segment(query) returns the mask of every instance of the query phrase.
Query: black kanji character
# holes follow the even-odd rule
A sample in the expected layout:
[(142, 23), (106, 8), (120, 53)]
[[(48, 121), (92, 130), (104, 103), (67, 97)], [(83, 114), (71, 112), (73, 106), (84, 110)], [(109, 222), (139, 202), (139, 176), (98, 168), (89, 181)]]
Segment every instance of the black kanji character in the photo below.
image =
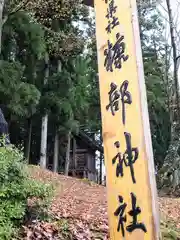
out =
[(117, 85), (115, 83), (111, 83), (110, 86), (110, 90), (108, 94), (109, 94), (109, 103), (106, 107), (106, 110), (109, 110), (110, 107), (111, 111), (111, 112), (113, 116), (115, 115), (115, 111), (118, 111), (119, 109), (120, 92), (121, 91), (117, 90)]
[(114, 27), (118, 26), (119, 25), (119, 21), (117, 17), (113, 16), (112, 18), (112, 22), (111, 20), (108, 20), (108, 26), (106, 28), (107, 33), (111, 33), (111, 30), (115, 28)]
[(130, 134), (125, 132), (124, 135), (125, 135), (126, 145), (126, 150), (123, 156), (123, 160), (125, 164), (126, 167), (130, 167), (130, 169), (132, 180), (135, 185), (136, 181), (135, 177), (133, 164), (137, 161), (139, 154), (138, 148), (132, 148), (131, 143), (131, 136)]
[(136, 161), (138, 159), (139, 151), (138, 153), (138, 148), (132, 148), (131, 145), (131, 136), (130, 134), (125, 132), (124, 135), (125, 135), (126, 145), (127, 148), (123, 155), (123, 157), (121, 156), (121, 152), (119, 151), (120, 147), (120, 142), (118, 141), (117, 140), (114, 144), (117, 149), (118, 149), (118, 153), (116, 155), (112, 160), (112, 163), (115, 164), (117, 159), (118, 161), (118, 162), (116, 166), (116, 177), (124, 177), (123, 164), (125, 164), (125, 167), (130, 167), (130, 170), (133, 183), (136, 183), (136, 181), (134, 173), (134, 169), (133, 165)]
[(113, 47), (113, 45), (108, 39), (108, 49), (105, 49), (104, 53), (105, 57), (106, 55), (104, 65), (105, 66), (107, 71), (109, 71), (113, 72), (113, 49), (112, 51)]
[(106, 28), (107, 33), (111, 33), (111, 30), (115, 28), (114, 27), (118, 26), (119, 24), (119, 22), (118, 18), (113, 15), (114, 14), (116, 13), (117, 6), (115, 6), (114, 0), (110, 0), (112, 1), (110, 2), (108, 7), (107, 12), (106, 18), (108, 19), (108, 26)]
[(111, 24), (112, 28), (112, 29), (117, 26), (119, 25), (119, 21), (117, 17), (113, 17)]
[(128, 214), (133, 218), (132, 223), (128, 226), (126, 228), (127, 231), (131, 233), (135, 230), (138, 229), (140, 229), (146, 233), (147, 231), (146, 226), (142, 223), (138, 223), (137, 218), (137, 217), (141, 212), (141, 211), (140, 207), (137, 207), (136, 204), (137, 200), (135, 195), (133, 194), (135, 193), (131, 193), (132, 209)]
[(115, 4), (114, 0), (110, 0), (112, 1), (110, 2), (108, 7), (107, 12), (106, 18), (109, 19), (109, 18), (113, 18), (113, 14), (117, 13), (116, 12), (117, 6), (115, 6)]
[(118, 196), (119, 203), (120, 205), (114, 213), (114, 214), (117, 218), (119, 216), (118, 224), (117, 229), (117, 230), (119, 233), (121, 229), (122, 234), (123, 238), (125, 235), (124, 222), (126, 222), (127, 221), (125, 213), (125, 208), (126, 210), (127, 204), (122, 202), (124, 202), (124, 201), (122, 196)]
[(125, 124), (126, 119), (125, 115), (126, 117), (125, 112), (125, 104), (132, 104), (132, 100), (131, 93), (128, 91), (127, 90), (129, 83), (126, 79), (121, 86), (120, 88), (120, 92), (122, 104), (122, 119), (124, 126)]
[(109, 71), (113, 72), (113, 66), (114, 64), (115, 68), (120, 69), (122, 68), (122, 61), (127, 61), (129, 57), (128, 55), (125, 55), (125, 50), (126, 46), (124, 41), (124, 36), (121, 36), (118, 32), (116, 35), (116, 40), (117, 40), (115, 44), (113, 45), (108, 39), (108, 47), (109, 48), (105, 49), (104, 54), (105, 58), (104, 65), (105, 66), (107, 71)]
[(122, 40), (124, 40), (124, 36), (121, 36), (120, 33), (117, 33), (116, 36), (116, 40), (117, 40), (115, 44), (112, 49), (114, 53), (113, 57), (115, 68), (121, 69), (122, 65), (122, 59), (124, 62), (128, 60), (129, 56), (124, 54), (125, 52), (125, 50), (126, 46), (124, 41)]
[(113, 116), (115, 115), (115, 112), (119, 110), (119, 103), (121, 100), (122, 104), (122, 121), (124, 125), (126, 120), (125, 115), (125, 104), (131, 104), (132, 102), (132, 98), (130, 92), (128, 91), (127, 90), (129, 83), (126, 79), (122, 84), (119, 90), (117, 89), (117, 85), (115, 83), (111, 83), (110, 86), (110, 90), (108, 94), (109, 94), (109, 103), (106, 107), (107, 112), (110, 109)]
[(112, 163), (115, 164), (117, 159), (118, 159), (118, 162), (116, 168), (116, 177), (122, 176), (121, 177), (125, 176), (124, 175), (123, 170), (123, 158), (121, 156), (121, 152), (119, 150), (120, 146), (120, 142), (118, 141), (114, 143), (115, 146), (118, 150), (118, 152), (116, 156), (112, 159)]

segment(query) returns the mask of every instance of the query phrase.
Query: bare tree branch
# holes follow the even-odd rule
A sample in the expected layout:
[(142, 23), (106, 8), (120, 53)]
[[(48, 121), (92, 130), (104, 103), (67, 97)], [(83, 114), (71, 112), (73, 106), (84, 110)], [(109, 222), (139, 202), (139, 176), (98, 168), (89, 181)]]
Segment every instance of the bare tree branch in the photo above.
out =
[(175, 28), (173, 22), (173, 18), (172, 9), (170, 4), (170, 0), (166, 0), (168, 12), (169, 22), (170, 31), (171, 41), (173, 53), (173, 57), (174, 69), (173, 74), (174, 80), (174, 84), (175, 100), (174, 105), (176, 105), (177, 109), (177, 117), (175, 114), (175, 109), (173, 109), (173, 121), (176, 122), (180, 120), (180, 100), (179, 91), (178, 74), (178, 70), (177, 53), (177, 48), (175, 38)]

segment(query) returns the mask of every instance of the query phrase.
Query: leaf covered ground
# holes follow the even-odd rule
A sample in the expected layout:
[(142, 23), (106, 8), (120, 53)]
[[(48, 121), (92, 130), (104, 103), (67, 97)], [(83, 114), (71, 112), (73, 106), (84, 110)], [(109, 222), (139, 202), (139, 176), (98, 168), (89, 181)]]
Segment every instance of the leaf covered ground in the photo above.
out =
[[(29, 240), (42, 239), (47, 240), (66, 239), (79, 240), (77, 239), (88, 240), (92, 239), (96, 240), (100, 239), (104, 240), (109, 239), (108, 226), (107, 213), (106, 188), (92, 183), (86, 180), (79, 180), (74, 178), (66, 177), (62, 175), (55, 174), (49, 171), (43, 170), (37, 167), (31, 167), (31, 174), (33, 178), (38, 179), (44, 182), (50, 182), (55, 186), (56, 192), (51, 205), (49, 212), (51, 216), (51, 220), (47, 219), (47, 221), (35, 221), (24, 227), (24, 237)], [(163, 197), (165, 198), (159, 198), (159, 202), (161, 213), (161, 222), (163, 235), (163, 239), (180, 239), (179, 231), (180, 229), (180, 199), (169, 198)]]

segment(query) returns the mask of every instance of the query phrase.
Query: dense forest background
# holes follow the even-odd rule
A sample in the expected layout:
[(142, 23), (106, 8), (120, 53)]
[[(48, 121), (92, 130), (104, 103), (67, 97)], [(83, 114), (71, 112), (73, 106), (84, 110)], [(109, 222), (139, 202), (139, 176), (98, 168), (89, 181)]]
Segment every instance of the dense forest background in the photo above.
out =
[[(0, 106), (8, 123), (11, 143), (24, 148), (25, 157), (29, 163), (38, 164), (45, 169), (51, 162), (54, 171), (61, 171), (68, 172), (68, 166), (71, 136), (83, 129), (90, 137), (98, 139), (102, 145), (100, 107), (98, 77), (95, 32), (95, 22), (93, 9), (87, 7), (79, 0), (49, 0), (45, 1), (41, 0), (8, 0), (1, 1), (3, 6), (0, 10), (0, 55)], [(178, 76), (179, 59), (178, 50), (178, 32), (177, 23), (174, 18), (169, 0), (152, 2), (147, 0), (138, 2), (138, 8), (145, 75), (155, 163), (157, 171), (158, 187), (169, 186), (175, 188), (180, 184), (180, 103)], [(168, 29), (169, 36), (166, 37), (165, 29)]]

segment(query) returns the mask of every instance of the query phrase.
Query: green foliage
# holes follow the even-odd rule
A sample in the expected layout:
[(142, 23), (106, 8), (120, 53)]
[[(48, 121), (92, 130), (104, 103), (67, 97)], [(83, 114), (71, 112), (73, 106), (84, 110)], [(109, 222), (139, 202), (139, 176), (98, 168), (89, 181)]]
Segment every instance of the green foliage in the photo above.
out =
[(151, 130), (152, 139), (155, 161), (156, 166), (159, 168), (163, 165), (164, 159), (166, 155), (170, 140), (170, 129), (171, 125), (169, 112), (167, 87), (165, 81), (165, 69), (164, 65), (165, 49), (165, 45), (166, 43), (162, 36), (161, 31), (164, 28), (161, 17), (158, 13), (156, 5), (148, 4), (146, 2), (139, 6), (139, 16), (141, 24), (141, 40), (143, 53), (144, 69), (147, 91), (148, 104), (149, 110)]
[(178, 240), (180, 236), (180, 233), (175, 226), (176, 225), (171, 222), (166, 220), (167, 221), (161, 221), (161, 238), (159, 239), (166, 240)]
[(57, 223), (59, 227), (61, 230), (61, 231), (65, 232), (68, 231), (69, 227), (68, 222), (66, 219), (60, 219)]
[(9, 17), (7, 22), (5, 24), (3, 29), (2, 42), (2, 54), (5, 58), (9, 57), (11, 58), (12, 57), (6, 54), (10, 52), (11, 51), (15, 51), (18, 56), (18, 60), (22, 63), (24, 63), (24, 61), (28, 61), (32, 58), (34, 58), (39, 59), (43, 57), (45, 52), (45, 47), (44, 32), (42, 28), (39, 24), (33, 22), (28, 14), (22, 11), (21, 11)]
[(58, 221), (57, 222), (58, 229), (59, 235), (58, 234), (59, 239), (72, 239), (73, 237), (71, 233), (69, 223), (67, 219), (63, 219), (63, 218)]
[(147, 91), (148, 104), (149, 108), (150, 116), (151, 131), (155, 160), (156, 166), (161, 167), (163, 163), (169, 145), (170, 137), (170, 118), (168, 110), (167, 102), (167, 98), (165, 86), (163, 80), (163, 75), (162, 68), (161, 64), (157, 58), (151, 52), (151, 56), (146, 57), (146, 54), (144, 54), (144, 63), (145, 75)]
[(84, 58), (80, 56), (76, 58), (66, 62), (63, 66), (61, 72), (53, 74), (49, 79), (47, 84), (45, 85), (43, 90), (43, 94), (41, 98), (40, 107), (42, 113), (47, 112), (52, 116), (53, 120), (56, 124), (60, 132), (65, 132), (70, 131), (74, 132), (78, 131), (79, 125), (83, 118), (83, 121), (88, 112), (89, 102), (89, 78), (88, 73), (89, 69), (88, 65), (89, 63)]
[(40, 183), (30, 179), (28, 175), (28, 170), (26, 165), (24, 159), (22, 152), (16, 148), (12, 146), (4, 146), (0, 148), (0, 183), (1, 181), (0, 190), (0, 213), (1, 211), (0, 220), (0, 239), (5, 240), (11, 239), (14, 230), (18, 228), (20, 223), (24, 220), (28, 209), (28, 199), (37, 198), (42, 200), (41, 204), (47, 201), (50, 197), (52, 193), (51, 185), (44, 185)]
[(32, 114), (35, 110), (36, 107), (39, 102), (40, 97), (40, 93), (34, 85), (30, 84), (27, 83), (22, 80), (23, 76), (23, 68), (20, 63), (16, 62), (12, 62), (12, 63), (5, 61), (1, 61), (0, 68), (0, 103), (6, 105), (8, 109), (11, 113), (12, 114), (22, 117), (27, 117)]
[[(52, 140), (55, 129), (64, 136), (69, 131), (78, 133), (79, 129), (82, 128), (92, 136), (96, 134), (100, 135), (101, 123), (101, 119), (98, 76), (94, 18), (89, 18), (89, 10), (84, 6), (80, 0), (76, 1), (72, 0), (49, 0), (45, 1), (41, 0), (27, 1), (27, 4), (22, 4), (21, 0), (11, 0), (6, 2), (4, 10), (4, 17), (10, 13), (20, 5), (22, 5), (21, 10), (16, 11), (8, 17), (3, 27), (2, 36), (2, 59), (0, 69), (0, 103), (4, 105), (8, 116), (8, 122), (12, 123), (13, 116), (15, 115), (17, 120), (11, 128), (11, 135), (17, 135), (17, 138), (12, 138), (16, 144), (20, 142), (26, 142), (28, 134), (27, 118), (33, 120), (32, 139), (34, 158), (39, 159), (40, 125), (41, 123), (40, 118), (44, 113), (48, 113), (49, 117), (49, 136)], [(138, 1), (138, 7), (145, 74), (147, 90), (153, 146), (156, 164), (159, 168), (163, 163), (169, 143), (170, 137), (170, 120), (168, 104), (167, 90), (164, 81), (164, 53), (165, 41), (162, 37), (163, 26), (161, 16), (158, 12), (156, 3), (151, 3), (148, 1)], [(47, 84), (44, 85), (44, 75), (45, 71), (44, 56), (44, 52), (48, 52), (49, 58), (49, 76)], [(61, 61), (62, 71), (58, 73), (58, 61)]]
[(53, 56), (54, 57), (63, 59), (65, 57), (70, 57), (75, 56), (81, 52), (83, 48), (83, 42), (84, 40), (81, 32), (77, 26), (76, 28), (74, 22), (87, 22), (88, 11), (84, 4), (79, 0), (78, 1), (66, 0), (61, 1), (57, 0), (53, 1), (49, 0), (45, 2), (41, 0), (36, 1), (29, 1), (25, 7), (26, 11), (31, 12), (31, 18), (36, 22), (40, 23), (45, 31), (45, 35), (46, 45), (48, 52), (49, 56)]

